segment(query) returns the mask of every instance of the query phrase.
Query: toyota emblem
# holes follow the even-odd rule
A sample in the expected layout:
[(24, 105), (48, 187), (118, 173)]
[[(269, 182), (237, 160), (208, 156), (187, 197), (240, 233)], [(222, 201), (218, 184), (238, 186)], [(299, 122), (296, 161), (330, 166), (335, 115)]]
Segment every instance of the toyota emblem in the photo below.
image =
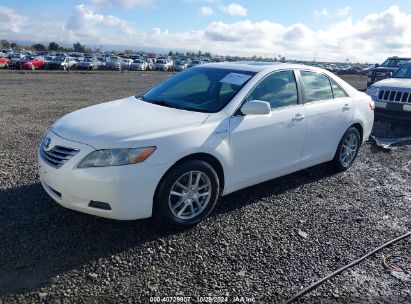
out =
[(51, 139), (52, 138), (48, 137), (44, 140), (44, 147), (47, 149), (50, 147)]

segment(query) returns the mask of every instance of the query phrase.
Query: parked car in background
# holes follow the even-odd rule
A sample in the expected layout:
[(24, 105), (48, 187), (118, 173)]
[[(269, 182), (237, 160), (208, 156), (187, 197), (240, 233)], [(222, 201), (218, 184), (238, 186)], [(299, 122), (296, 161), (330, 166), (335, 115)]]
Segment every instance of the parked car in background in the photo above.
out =
[(184, 60), (178, 60), (180, 59), (176, 60), (175, 61), (173, 69), (176, 71), (182, 71), (188, 68), (188, 61)]
[(61, 69), (61, 64), (66, 58), (66, 56), (47, 56), (46, 58), (45, 65), (45, 69), (51, 69), (49, 70), (57, 69)]
[(117, 56), (110, 56), (107, 60), (105, 66), (106, 69), (111, 70), (121, 70), (122, 67), (121, 62), (121, 58)]
[(130, 66), (133, 61), (132, 59), (128, 58), (122, 58), (121, 61), (121, 69), (124, 70), (130, 70)]
[(411, 58), (394, 56), (395, 57), (390, 57), (386, 60), (380, 65), (376, 64), (375, 68), (369, 70), (367, 76), (367, 87), (378, 81), (391, 77), (398, 69), (400, 66), (406, 63), (411, 60)]
[(154, 70), (155, 68), (155, 59), (149, 57), (144, 59), (146, 60), (146, 61), (148, 65), (147, 66), (147, 70)]
[(148, 62), (143, 59), (135, 59), (130, 65), (130, 70), (136, 71), (134, 70), (143, 71), (147, 70), (148, 66)]
[(10, 64), (10, 59), (6, 57), (0, 57), (0, 68), (3, 68), (8, 69)]
[(97, 70), (100, 68), (101, 64), (99, 60), (95, 58), (91, 57), (85, 57), (81, 62), (77, 63), (77, 69), (82, 70)]
[(377, 119), (381, 119), (405, 123), (411, 123), (411, 61), (404, 64), (395, 72), (391, 78), (382, 80), (373, 84), (367, 89), (367, 94), (375, 101), (375, 115)]
[(25, 60), (20, 61), (21, 67), (23, 69), (29, 69), (34, 70), (44, 68), (45, 60), (43, 57), (37, 56), (28, 56), (23, 59)]
[(210, 215), (219, 197), (250, 186), (325, 162), (331, 162), (338, 171), (348, 170), (355, 161), (360, 147), (369, 137), (373, 124), (373, 107), (371, 98), (331, 73), (324, 70), (301, 65), (282, 64), (270, 65), (235, 64), (208, 64), (186, 70), (152, 88), (142, 95), (130, 97), (76, 111), (57, 120), (47, 131), (38, 150), (39, 173), (41, 184), (50, 197), (62, 206), (93, 215), (122, 220), (145, 218), (155, 215), (163, 221), (173, 226), (188, 226), (196, 224)]
[(23, 55), (24, 54), (11, 52), (7, 55), (9, 55), (9, 60), (10, 58), (9, 64), (9, 68), (21, 69), (20, 68), (20, 61), (22, 61), (23, 60), (25, 56)]
[(192, 60), (188, 67), (190, 68), (198, 65), (202, 65), (203, 63), (203, 61), (199, 60)]
[(60, 65), (60, 69), (64, 70), (75, 69), (76, 69), (77, 65), (77, 61), (72, 57), (65, 57), (63, 61), (62, 61)]
[(171, 60), (162, 58), (161, 59), (157, 59), (155, 64), (154, 65), (154, 69), (157, 70), (163, 71), (167, 71), (171, 70), (173, 65)]
[(338, 76), (339, 75), (350, 74), (360, 74), (362, 70), (362, 68), (355, 66), (348, 66), (344, 68), (337, 71)]

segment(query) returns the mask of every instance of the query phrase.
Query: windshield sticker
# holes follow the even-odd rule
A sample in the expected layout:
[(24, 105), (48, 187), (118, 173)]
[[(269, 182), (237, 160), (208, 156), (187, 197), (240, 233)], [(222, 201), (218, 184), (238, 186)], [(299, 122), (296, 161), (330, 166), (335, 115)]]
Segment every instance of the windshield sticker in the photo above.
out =
[(252, 76), (245, 74), (233, 73), (229, 73), (231, 74), (226, 75), (220, 82), (229, 84), (241, 86), (242, 85), (248, 80), (252, 77)]

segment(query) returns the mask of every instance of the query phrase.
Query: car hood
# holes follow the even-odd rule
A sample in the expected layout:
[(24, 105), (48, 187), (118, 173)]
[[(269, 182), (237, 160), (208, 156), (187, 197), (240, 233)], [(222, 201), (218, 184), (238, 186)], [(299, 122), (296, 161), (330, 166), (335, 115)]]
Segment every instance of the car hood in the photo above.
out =
[(402, 88), (411, 89), (411, 79), (395, 78), (388, 78), (390, 79), (385, 79), (378, 82), (373, 85), (373, 86), (378, 87), (383, 87)]
[(186, 128), (190, 129), (203, 123), (210, 114), (204, 113), (181, 110), (148, 103), (134, 97), (122, 99), (93, 106), (73, 112), (63, 117), (54, 123), (52, 131), (63, 138), (87, 144), (97, 149), (112, 148), (121, 148), (130, 147), (135, 141), (149, 140), (167, 133), (174, 132)]

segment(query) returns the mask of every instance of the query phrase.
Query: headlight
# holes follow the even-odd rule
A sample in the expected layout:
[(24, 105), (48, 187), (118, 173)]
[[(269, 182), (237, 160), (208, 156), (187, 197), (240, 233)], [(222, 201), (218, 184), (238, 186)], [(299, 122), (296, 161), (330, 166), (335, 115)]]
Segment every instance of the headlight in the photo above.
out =
[(380, 88), (378, 87), (370, 86), (367, 90), (366, 92), (368, 96), (369, 95), (372, 99), (372, 100), (376, 101), (378, 98), (380, 92)]
[(156, 149), (156, 147), (148, 147), (144, 148), (122, 149), (113, 149), (97, 150), (92, 152), (88, 155), (79, 163), (78, 168), (95, 167), (118, 166), (140, 163), (149, 157)]

